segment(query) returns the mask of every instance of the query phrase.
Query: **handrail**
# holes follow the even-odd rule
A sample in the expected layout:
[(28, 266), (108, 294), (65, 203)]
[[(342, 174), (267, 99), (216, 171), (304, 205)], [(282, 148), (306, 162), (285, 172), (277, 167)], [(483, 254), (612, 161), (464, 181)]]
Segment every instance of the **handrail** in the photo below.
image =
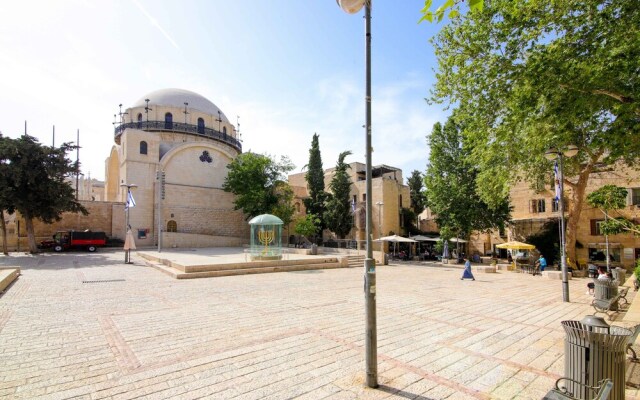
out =
[(164, 131), (193, 134), (212, 138), (230, 145), (240, 152), (242, 151), (242, 145), (240, 141), (226, 133), (209, 128), (195, 125), (176, 122), (158, 121), (141, 121), (137, 122), (133, 122), (123, 123), (117, 126), (114, 131), (114, 134), (116, 138), (120, 136), (125, 129), (136, 129), (148, 131)]

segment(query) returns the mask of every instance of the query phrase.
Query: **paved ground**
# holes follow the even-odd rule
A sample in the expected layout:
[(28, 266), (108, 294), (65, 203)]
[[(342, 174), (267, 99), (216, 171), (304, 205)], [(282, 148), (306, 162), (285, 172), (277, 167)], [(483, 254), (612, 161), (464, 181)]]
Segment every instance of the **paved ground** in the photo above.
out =
[[(460, 268), (405, 264), (378, 267), (377, 289), (379, 390), (364, 388), (364, 306), (362, 268), (238, 276), (178, 281), (142, 264), (134, 254), (135, 265), (124, 265), (122, 252), (0, 256), (0, 266), (18, 265), (23, 274), (0, 298), (0, 398), (21, 399), (48, 398), (124, 399), (137, 398), (160, 399), (290, 399), (540, 399), (563, 372), (563, 320), (578, 320), (591, 313), (584, 278), (570, 281), (571, 303), (562, 303), (560, 282), (510, 272), (476, 275), (476, 281), (460, 281)], [(627, 389), (627, 399), (639, 398), (636, 390)]]

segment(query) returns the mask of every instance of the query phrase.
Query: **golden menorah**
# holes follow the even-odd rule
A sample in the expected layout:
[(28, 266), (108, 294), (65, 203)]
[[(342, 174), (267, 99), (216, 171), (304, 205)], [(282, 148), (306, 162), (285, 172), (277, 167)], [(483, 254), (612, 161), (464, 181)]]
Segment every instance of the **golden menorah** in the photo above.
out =
[(274, 240), (275, 234), (274, 230), (265, 230), (261, 229), (263, 230), (258, 231), (258, 238), (261, 244), (265, 246), (262, 252), (262, 255), (266, 255), (268, 252), (268, 248), (270, 243)]

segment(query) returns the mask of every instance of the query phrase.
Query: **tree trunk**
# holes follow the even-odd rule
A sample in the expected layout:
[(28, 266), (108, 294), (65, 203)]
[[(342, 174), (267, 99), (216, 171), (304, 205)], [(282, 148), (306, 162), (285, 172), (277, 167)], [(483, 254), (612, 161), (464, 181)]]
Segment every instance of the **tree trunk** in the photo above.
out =
[(4, 211), (0, 209), (0, 226), (2, 233), (3, 237), (2, 244), (2, 251), (4, 255), (9, 255), (8, 250), (7, 241), (7, 237), (6, 226), (4, 216)]
[(38, 249), (36, 244), (35, 237), (33, 222), (32, 218), (29, 216), (25, 215), (22, 217), (24, 217), (26, 228), (28, 240), (29, 250), (32, 254), (38, 253)]
[(575, 183), (569, 182), (566, 178), (564, 182), (572, 188), (572, 194), (568, 209), (568, 214), (566, 222), (566, 251), (568, 259), (568, 264), (575, 265), (578, 269), (579, 265), (576, 256), (576, 240), (578, 224), (583, 206), (586, 198), (585, 193), (589, 178), (592, 171), (595, 160), (592, 159), (580, 172), (578, 176), (578, 181)]

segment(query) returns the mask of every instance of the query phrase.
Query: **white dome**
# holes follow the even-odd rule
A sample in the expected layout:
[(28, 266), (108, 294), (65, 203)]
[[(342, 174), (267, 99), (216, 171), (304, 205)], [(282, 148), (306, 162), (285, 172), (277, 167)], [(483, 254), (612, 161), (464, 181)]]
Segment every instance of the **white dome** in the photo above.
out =
[(146, 107), (145, 99), (150, 99), (149, 104), (151, 109), (155, 105), (167, 106), (179, 108), (184, 108), (186, 101), (188, 104), (186, 108), (200, 111), (217, 117), (219, 111), (222, 121), (229, 123), (228, 119), (222, 111), (213, 103), (204, 97), (196, 93), (187, 90), (171, 88), (169, 89), (163, 89), (152, 92), (139, 99), (132, 107)]

